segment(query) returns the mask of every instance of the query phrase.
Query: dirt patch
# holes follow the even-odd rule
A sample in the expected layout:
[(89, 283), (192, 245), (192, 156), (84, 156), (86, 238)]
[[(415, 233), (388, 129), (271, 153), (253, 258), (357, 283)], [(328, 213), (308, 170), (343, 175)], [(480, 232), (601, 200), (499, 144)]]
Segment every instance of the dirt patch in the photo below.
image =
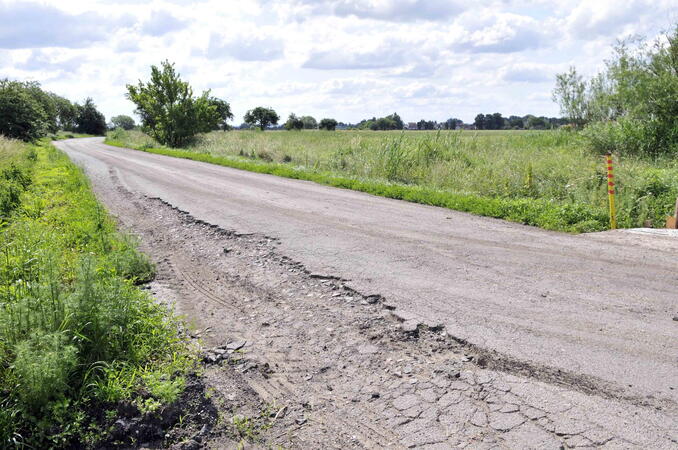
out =
[[(158, 278), (150, 285), (155, 296), (174, 305), (206, 347), (204, 379), (208, 396), (218, 409), (217, 420), (207, 439), (194, 445), (218, 448), (241, 445), (319, 448), (444, 447), (464, 445), (552, 448), (583, 445), (601, 445), (665, 447), (675, 441), (675, 405), (624, 397), (618, 389), (594, 378), (586, 378), (520, 362), (455, 339), (440, 327), (427, 327), (397, 313), (379, 293), (358, 293), (346, 285), (347, 281), (328, 274), (316, 274), (277, 251), (277, 240), (271, 236), (235, 233), (200, 221), (160, 200), (136, 196), (118, 185), (116, 193), (103, 193), (104, 199), (123, 224), (142, 238), (142, 248), (158, 263)], [(617, 417), (638, 427), (616, 427), (608, 418)]]

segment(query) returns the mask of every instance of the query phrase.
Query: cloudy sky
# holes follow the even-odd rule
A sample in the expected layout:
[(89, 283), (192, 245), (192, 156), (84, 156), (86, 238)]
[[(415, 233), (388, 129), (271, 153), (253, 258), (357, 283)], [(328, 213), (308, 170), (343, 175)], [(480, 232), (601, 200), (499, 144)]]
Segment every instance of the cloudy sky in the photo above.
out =
[(364, 118), (398, 112), (405, 121), (457, 117), (470, 122), (477, 113), (557, 115), (559, 110), (550, 99), (555, 75), (574, 65), (587, 75), (600, 70), (616, 39), (635, 34), (653, 38), (678, 20), (678, 0), (574, 0), (570, 1), (522, 0), (471, 1), (443, 0), (209, 0), (202, 1), (66, 0), (33, 2), (0, 0), (0, 78), (39, 80), (47, 89), (76, 101), (91, 96), (106, 116), (133, 113), (133, 106), (125, 97), (125, 84), (148, 78), (149, 66), (169, 58), (197, 92), (210, 88), (213, 94), (231, 102), (238, 124), (246, 110), (258, 105), (273, 106), (284, 118), (291, 112), (354, 122)]

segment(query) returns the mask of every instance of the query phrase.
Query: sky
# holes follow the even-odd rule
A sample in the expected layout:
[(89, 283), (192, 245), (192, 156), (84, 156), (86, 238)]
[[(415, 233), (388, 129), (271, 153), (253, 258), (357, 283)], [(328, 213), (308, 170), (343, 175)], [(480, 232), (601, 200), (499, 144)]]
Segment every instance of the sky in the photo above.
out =
[(107, 118), (120, 114), (133, 115), (134, 105), (125, 98), (126, 85), (150, 78), (150, 67), (168, 58), (199, 95), (204, 89), (230, 102), (238, 125), (247, 110), (257, 106), (272, 106), (283, 119), (290, 113), (349, 122), (398, 112), (406, 123), (424, 119), (441, 121), (454, 117), (471, 123), (477, 113), (559, 116), (558, 106), (550, 99), (556, 76), (574, 65), (585, 76), (601, 71), (617, 40), (637, 34), (652, 40), (678, 22), (678, 0), (573, 0), (569, 1), (523, 0), (470, 1), (444, 0), (213, 0), (198, 1), (166, 0), (0, 1), (0, 78), (38, 81), (47, 89), (77, 102), (91, 96)]

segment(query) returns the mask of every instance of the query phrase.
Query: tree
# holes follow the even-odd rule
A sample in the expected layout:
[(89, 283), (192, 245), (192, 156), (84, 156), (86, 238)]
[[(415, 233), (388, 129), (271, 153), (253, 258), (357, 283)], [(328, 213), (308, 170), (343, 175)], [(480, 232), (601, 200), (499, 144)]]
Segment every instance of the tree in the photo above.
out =
[(397, 113), (390, 114), (392, 115), (387, 116), (387, 119), (391, 119), (393, 122), (393, 128), (391, 128), (397, 130), (401, 130), (404, 128), (404, 124), (401, 118)]
[(302, 119), (298, 118), (293, 112), (292, 114), (290, 114), (288, 119), (284, 126), (286, 130), (290, 131), (292, 130), (296, 130), (298, 131), (304, 128), (304, 124)]
[(209, 97), (209, 103), (216, 108), (217, 113), (219, 118), (216, 129), (219, 129), (225, 131), (229, 130), (231, 127), (226, 123), (234, 117), (229, 103), (227, 101), (214, 97)]
[(82, 106), (76, 104), (77, 112), (75, 123), (76, 125), (75, 130), (80, 133), (96, 135), (104, 135), (107, 129), (106, 122), (104, 115), (96, 109), (96, 107), (91, 98), (87, 98)]
[(463, 121), (459, 119), (455, 118), (450, 118), (445, 121), (442, 125), (443, 129), (448, 130), (454, 130), (461, 127), (462, 124), (463, 126)]
[(43, 136), (47, 133), (49, 126), (49, 119), (42, 105), (32, 94), (22, 82), (5, 80), (0, 80), (0, 134), (13, 138), (27, 141), (31, 141), (39, 138)]
[(270, 125), (277, 125), (280, 118), (276, 112), (271, 108), (261, 107), (257, 107), (253, 109), (248, 111), (247, 111), (244, 117), (244, 121), (249, 124), (253, 126), (257, 126), (263, 131)]
[(556, 86), (551, 94), (554, 101), (559, 104), (561, 112), (569, 119), (571, 123), (578, 127), (582, 126), (586, 123), (587, 109), (586, 84), (583, 80), (582, 76), (578, 75), (575, 67), (570, 67), (569, 72), (556, 75)]
[(475, 117), (474, 122), (476, 129), (480, 130), (484, 130), (486, 126), (486, 119), (484, 114), (480, 113)]
[(164, 60), (160, 68), (151, 65), (151, 80), (145, 84), (140, 80), (137, 85), (127, 85), (127, 98), (137, 105), (136, 112), (141, 118), (142, 125), (145, 131), (162, 144), (172, 147), (179, 147), (184, 146), (192, 140), (196, 134), (216, 129), (223, 121), (223, 117), (217, 109), (217, 105), (210, 101), (209, 91), (204, 91), (200, 97), (193, 97), (193, 90), (187, 82), (181, 80), (180, 75), (174, 70), (174, 65)]
[(77, 106), (67, 99), (52, 93), (49, 94), (56, 109), (56, 124), (58, 129), (69, 131), (74, 131), (75, 127), (75, 122), (78, 111)]
[(318, 128), (318, 124), (316, 120), (316, 119), (311, 116), (303, 116), (299, 119), (303, 122), (303, 128), (306, 129), (316, 129)]
[(135, 122), (133, 118), (129, 116), (125, 115), (120, 115), (112, 117), (111, 121), (115, 128), (121, 128), (125, 130), (132, 130), (135, 126)]
[(338, 124), (336, 120), (328, 118), (327, 118), (320, 120), (319, 128), (322, 129), (329, 131), (335, 131), (336, 128)]

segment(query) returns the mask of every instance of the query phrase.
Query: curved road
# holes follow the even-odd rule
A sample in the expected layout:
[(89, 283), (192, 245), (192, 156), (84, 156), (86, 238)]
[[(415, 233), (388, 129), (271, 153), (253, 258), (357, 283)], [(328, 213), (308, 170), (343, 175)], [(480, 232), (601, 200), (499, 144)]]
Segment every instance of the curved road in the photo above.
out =
[(568, 235), (443, 209), (376, 197), (361, 193), (191, 161), (106, 146), (99, 137), (54, 143), (85, 169), (97, 190), (113, 189), (112, 174), (128, 189), (161, 199), (203, 220), (240, 233), (261, 233), (280, 239), (280, 251), (316, 272), (350, 280), (349, 285), (362, 293), (382, 295), (403, 318), (444, 325), (448, 334), (528, 365), (593, 380), (602, 387), (617, 389), (626, 396), (675, 408), (678, 395), (678, 310), (678, 238), (614, 232), (585, 235)]

